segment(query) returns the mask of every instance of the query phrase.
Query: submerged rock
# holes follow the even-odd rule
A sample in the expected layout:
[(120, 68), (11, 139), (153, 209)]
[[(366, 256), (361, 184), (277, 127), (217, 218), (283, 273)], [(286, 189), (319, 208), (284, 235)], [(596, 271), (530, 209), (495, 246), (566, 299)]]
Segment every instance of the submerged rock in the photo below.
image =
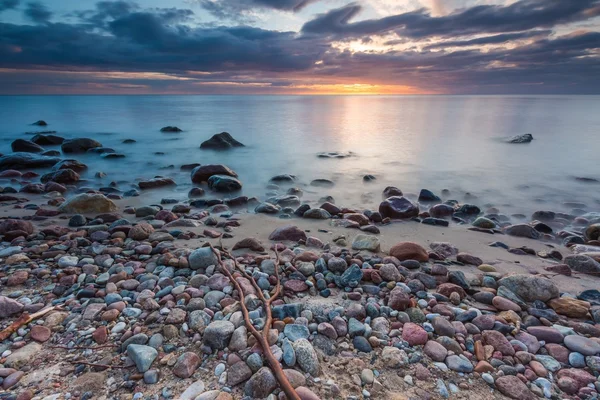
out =
[(75, 139), (67, 140), (63, 142), (61, 146), (61, 150), (65, 153), (84, 153), (93, 148), (102, 147), (101, 143), (95, 140), (88, 138), (77, 138)]
[(41, 153), (45, 150), (42, 147), (35, 143), (31, 141), (23, 139), (15, 139), (11, 144), (11, 148), (13, 152)]
[(54, 157), (39, 155), (32, 153), (18, 152), (0, 157), (0, 170), (19, 170), (26, 169), (45, 168), (50, 167), (61, 161), (59, 157)]
[(36, 135), (32, 137), (31, 141), (38, 145), (43, 146), (61, 145), (65, 140), (64, 138), (56, 135), (50, 134), (36, 134)]
[(224, 165), (220, 164), (208, 164), (199, 166), (193, 169), (191, 173), (191, 179), (193, 183), (199, 184), (204, 182), (208, 182), (209, 178), (214, 175), (221, 175), (234, 177), (238, 177), (237, 173), (232, 170), (228, 167)]
[(392, 196), (380, 203), (379, 210), (380, 214), (385, 218), (387, 217), (395, 219), (400, 219), (413, 218), (418, 216), (419, 212), (419, 207), (408, 199), (402, 196)]
[(148, 180), (140, 181), (138, 184), (141, 190), (142, 189), (150, 189), (160, 187), (168, 186), (172, 185), (176, 185), (176, 183), (172, 178), (156, 177), (155, 178)]
[(178, 133), (183, 131), (179, 128), (175, 126), (166, 126), (160, 129), (160, 132), (167, 133)]
[(508, 139), (508, 143), (513, 143), (517, 144), (522, 143), (528, 143), (532, 141), (534, 137), (530, 134), (524, 134), (522, 135), (517, 135), (512, 137)]
[(205, 149), (215, 149), (222, 150), (229, 149), (235, 147), (244, 147), (244, 144), (236, 140), (227, 132), (223, 132), (214, 135), (209, 139), (203, 142), (200, 146), (200, 148)]
[(208, 187), (214, 191), (223, 192), (231, 192), (240, 190), (242, 187), (242, 183), (237, 179), (231, 176), (225, 175), (212, 175), (208, 180)]

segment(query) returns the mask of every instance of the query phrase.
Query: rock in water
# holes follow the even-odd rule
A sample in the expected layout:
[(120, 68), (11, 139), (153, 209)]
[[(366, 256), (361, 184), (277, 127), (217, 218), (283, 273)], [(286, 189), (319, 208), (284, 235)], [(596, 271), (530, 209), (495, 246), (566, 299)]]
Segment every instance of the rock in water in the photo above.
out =
[(41, 183), (54, 182), (64, 184), (74, 184), (80, 180), (80, 175), (72, 169), (59, 169), (59, 170), (52, 172), (46, 174), (41, 177)]
[(61, 150), (65, 153), (84, 153), (93, 148), (102, 147), (101, 143), (95, 140), (88, 138), (77, 138), (75, 139), (67, 140), (63, 142), (61, 146)]
[(183, 131), (179, 128), (175, 126), (166, 126), (160, 129), (160, 131), (164, 133), (178, 133)]
[(559, 290), (555, 283), (548, 279), (539, 276), (523, 275), (512, 275), (498, 281), (498, 284), (505, 287), (518, 296), (527, 302), (532, 302), (538, 300), (545, 302), (559, 296)]
[(528, 143), (532, 141), (533, 140), (533, 136), (530, 134), (524, 134), (522, 135), (517, 135), (510, 138), (508, 140), (509, 143), (517, 143), (515, 144), (524, 143)]
[(109, 213), (118, 211), (118, 209), (114, 202), (100, 194), (92, 194), (82, 193), (71, 198), (66, 201), (59, 207), (59, 211), (66, 213), (80, 214), (99, 213)]
[(51, 167), (60, 161), (60, 158), (40, 155), (24, 152), (18, 152), (0, 157), (0, 171), (9, 170), (18, 170), (25, 169), (44, 168)]
[(226, 166), (221, 164), (208, 164), (199, 166), (193, 169), (191, 173), (191, 179), (193, 183), (199, 184), (208, 181), (211, 176), (216, 175), (222, 175), (234, 177), (238, 177), (237, 173), (232, 170)]
[(419, 213), (419, 207), (408, 199), (402, 196), (392, 196), (380, 203), (379, 210), (380, 214), (385, 218), (387, 217), (395, 219), (401, 219), (417, 217)]
[(141, 190), (142, 189), (148, 189), (167, 186), (174, 185), (176, 185), (176, 182), (171, 178), (167, 178), (157, 177), (152, 179), (141, 181), (138, 184)]
[(242, 182), (232, 176), (222, 175), (212, 175), (208, 180), (208, 184), (209, 188), (215, 191), (220, 192), (231, 192), (241, 190), (242, 186)]
[(45, 121), (43, 120), (39, 120), (33, 123), (32, 124), (32, 125), (37, 126), (46, 126), (49, 124)]
[(36, 134), (36, 135), (32, 137), (31, 141), (36, 144), (42, 146), (55, 145), (59, 145), (63, 143), (65, 139), (59, 136), (54, 135), (50, 134)]
[(204, 141), (200, 146), (200, 148), (207, 149), (215, 149), (222, 150), (229, 149), (235, 147), (244, 147), (244, 144), (236, 140), (227, 132), (224, 132), (213, 135), (209, 140)]
[(11, 148), (13, 152), (41, 153), (45, 150), (42, 147), (35, 143), (31, 141), (23, 139), (15, 139), (11, 144)]

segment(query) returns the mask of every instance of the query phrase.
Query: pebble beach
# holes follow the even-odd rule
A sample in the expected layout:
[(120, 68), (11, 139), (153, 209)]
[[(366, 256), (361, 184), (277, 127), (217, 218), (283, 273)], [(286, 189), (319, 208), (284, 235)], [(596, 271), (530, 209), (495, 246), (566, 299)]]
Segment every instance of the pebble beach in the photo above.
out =
[[(503, 206), (450, 190), (408, 192), (391, 185), (368, 198), (373, 207), (356, 207), (326, 193), (336, 182), (322, 177), (306, 181), (284, 170), (264, 182), (262, 192), (241, 194), (241, 174), (225, 164), (203, 164), (173, 159), (174, 168), (181, 173), (176, 179), (158, 169), (131, 183), (89, 169), (80, 155), (117, 159), (125, 156), (90, 137), (64, 139), (44, 121), (36, 121), (33, 135), (13, 139), (10, 152), (0, 156), (0, 340), (0, 400), (149, 399), (215, 400), (287, 398), (261, 346), (244, 319), (244, 311), (255, 329), (266, 328), (269, 347), (299, 399), (598, 399), (600, 385), (600, 204), (574, 200), (528, 212), (504, 212)], [(202, 142), (201, 149), (234, 152), (245, 145), (227, 133), (219, 133)], [(325, 152), (314, 155), (315, 160), (353, 157), (349, 152)], [(511, 138), (506, 146), (526, 146), (535, 138), (524, 135)], [(264, 301), (277, 293), (278, 282), (282, 290), (271, 304), (272, 321), (267, 317)], [(178, 135), (179, 127), (166, 126), (159, 130), (165, 135)], [(114, 180), (106, 185), (82, 176), (93, 175)], [(377, 182), (378, 175), (364, 174), (362, 184)]]

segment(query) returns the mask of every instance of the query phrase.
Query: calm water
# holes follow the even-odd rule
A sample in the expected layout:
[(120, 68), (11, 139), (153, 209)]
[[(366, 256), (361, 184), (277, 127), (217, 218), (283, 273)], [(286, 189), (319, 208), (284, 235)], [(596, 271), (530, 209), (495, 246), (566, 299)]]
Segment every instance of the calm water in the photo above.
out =
[[(180, 184), (169, 196), (184, 198), (191, 185), (189, 173), (178, 171), (183, 163), (224, 163), (237, 171), (244, 185), (244, 194), (266, 198), (268, 178), (281, 173), (295, 174), (310, 200), (329, 193), (342, 205), (371, 206), (379, 202), (382, 188), (389, 185), (399, 186), (405, 193), (417, 193), (422, 187), (438, 192), (449, 188), (453, 198), (464, 200), (466, 191), (477, 196), (476, 204), (496, 204), (505, 212), (527, 212), (542, 208), (559, 209), (564, 201), (577, 201), (596, 206), (600, 185), (577, 182), (573, 177), (581, 176), (600, 179), (598, 160), (600, 152), (600, 96), (383, 96), (379, 97), (339, 96), (21, 96), (0, 98), (0, 153), (9, 152), (12, 139), (28, 137), (26, 131), (41, 130), (28, 124), (38, 119), (47, 120), (50, 129), (67, 138), (91, 137), (127, 156), (123, 159), (104, 160), (94, 153), (74, 156), (90, 166), (87, 185), (97, 187), (116, 180), (122, 190), (130, 190), (132, 181), (157, 175), (172, 176)], [(202, 141), (221, 131), (227, 131), (248, 147), (227, 152), (199, 150)], [(323, 151), (352, 151), (357, 156), (344, 159), (318, 159), (315, 154)], [(504, 137), (531, 132), (535, 139), (531, 144), (504, 144)], [(317, 177), (336, 181), (336, 187), (329, 189), (316, 189), (305, 185)], [(159, 129), (166, 125), (177, 125), (185, 131), (179, 134), (160, 134)], [(377, 176), (376, 183), (365, 184), (361, 178), (366, 174)], [(97, 170), (109, 174), (102, 181), (93, 177)], [(135, 144), (121, 144), (126, 137), (138, 140)], [(152, 197), (160, 198), (165, 193), (153, 191)]]

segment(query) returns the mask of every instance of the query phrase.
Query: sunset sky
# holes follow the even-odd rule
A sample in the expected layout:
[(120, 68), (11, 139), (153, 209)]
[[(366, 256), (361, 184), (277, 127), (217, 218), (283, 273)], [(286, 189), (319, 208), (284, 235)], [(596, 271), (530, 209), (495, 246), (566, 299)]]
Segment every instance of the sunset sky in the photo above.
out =
[(85, 0), (0, 0), (0, 94), (134, 94), (157, 93), (210, 94), (410, 94), (433, 93), (456, 94), (600, 94), (600, 0), (366, 0), (355, 2), (344, 0), (169, 0), (107, 1)]

